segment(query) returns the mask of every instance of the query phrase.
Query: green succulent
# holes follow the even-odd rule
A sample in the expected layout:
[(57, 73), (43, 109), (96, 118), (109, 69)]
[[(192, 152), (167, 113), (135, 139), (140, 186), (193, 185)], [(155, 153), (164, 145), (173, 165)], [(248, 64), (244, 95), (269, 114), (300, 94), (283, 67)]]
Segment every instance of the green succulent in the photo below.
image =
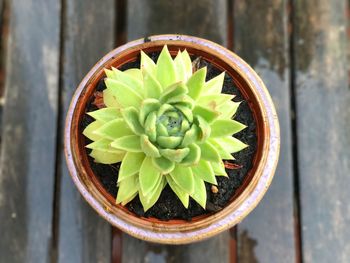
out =
[(221, 94), (225, 72), (206, 82), (206, 66), (193, 72), (191, 59), (187, 51), (179, 51), (173, 60), (166, 46), (164, 46), (156, 63), (141, 50), (141, 68), (134, 68), (123, 71), (114, 68), (105, 70), (106, 76), (105, 83), (107, 88), (103, 92), (103, 100), (106, 107), (87, 113), (96, 120), (85, 128), (83, 134), (93, 141), (85, 147), (92, 149), (90, 154), (97, 163), (109, 164), (121, 162), (118, 178), (118, 191), (116, 202), (125, 205), (138, 195), (145, 211), (155, 204), (167, 183), (187, 209), (190, 196), (205, 209), (206, 203), (206, 193), (205, 182), (216, 185), (217, 181), (215, 176), (227, 176), (222, 159), (234, 160), (231, 154), (237, 152), (248, 146), (232, 136), (246, 127), (246, 126), (232, 119), (240, 103), (232, 101), (233, 95)]

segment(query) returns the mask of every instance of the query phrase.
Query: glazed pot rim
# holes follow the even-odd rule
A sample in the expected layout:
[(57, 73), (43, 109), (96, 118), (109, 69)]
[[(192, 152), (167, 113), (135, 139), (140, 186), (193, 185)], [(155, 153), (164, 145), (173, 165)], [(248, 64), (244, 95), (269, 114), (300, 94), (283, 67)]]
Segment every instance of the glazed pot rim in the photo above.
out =
[[(139, 39), (128, 43), (115, 49), (102, 58), (87, 74), (79, 85), (73, 97), (67, 115), (65, 131), (65, 151), (69, 172), (79, 191), (90, 205), (103, 217), (113, 225), (138, 238), (159, 243), (180, 244), (192, 242), (204, 239), (219, 233), (233, 226), (242, 220), (259, 202), (267, 190), (274, 175), (278, 160), (280, 143), (279, 126), (275, 109), (270, 96), (262, 81), (250, 66), (232, 52), (217, 44), (207, 40), (195, 37), (183, 35), (156, 35), (143, 39)], [(72, 122), (79, 99), (84, 93), (96, 72), (101, 71), (111, 59), (125, 51), (133, 48), (142, 49), (147, 46), (150, 42), (155, 43), (159, 46), (167, 45), (188, 45), (204, 47), (224, 60), (239, 73), (261, 103), (260, 107), (263, 123), (264, 131), (267, 135), (263, 142), (263, 152), (258, 164), (253, 178), (240, 195), (222, 210), (208, 217), (203, 224), (200, 220), (194, 223), (172, 226), (166, 223), (142, 224), (146, 220), (135, 217), (130, 221), (130, 214), (106, 202), (99, 202), (106, 198), (95, 189), (93, 184), (87, 182), (84, 168), (79, 170), (79, 160), (72, 146), (73, 132), (78, 127), (72, 127)]]

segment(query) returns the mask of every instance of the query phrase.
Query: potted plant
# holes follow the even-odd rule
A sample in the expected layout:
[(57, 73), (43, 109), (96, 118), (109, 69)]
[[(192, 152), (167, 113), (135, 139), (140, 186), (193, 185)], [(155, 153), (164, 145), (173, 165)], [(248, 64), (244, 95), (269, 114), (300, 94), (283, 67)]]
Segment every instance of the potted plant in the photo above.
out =
[(112, 51), (99, 61), (84, 78), (73, 97), (67, 116), (65, 131), (65, 150), (68, 167), (73, 180), (84, 197), (96, 211), (113, 225), (134, 236), (149, 241), (174, 244), (187, 243), (207, 238), (233, 226), (243, 219), (258, 203), (267, 189), (274, 174), (279, 152), (279, 128), (276, 113), (270, 97), (262, 82), (253, 70), (232, 52), (212, 42), (194, 37), (178, 35), (160, 35), (130, 42)]

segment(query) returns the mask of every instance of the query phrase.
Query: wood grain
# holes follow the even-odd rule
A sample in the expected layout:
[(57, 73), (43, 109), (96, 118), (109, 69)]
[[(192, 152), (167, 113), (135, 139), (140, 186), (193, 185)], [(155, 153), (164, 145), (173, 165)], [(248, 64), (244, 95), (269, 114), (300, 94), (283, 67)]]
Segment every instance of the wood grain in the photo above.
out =
[[(226, 1), (222, 0), (216, 1), (205, 0), (201, 1), (188, 1), (184, 0), (176, 1), (146, 0), (137, 1), (135, 0), (129, 0), (127, 8), (127, 39), (131, 40), (148, 36), (149, 35), (169, 33), (178, 33), (192, 35), (206, 38), (222, 44), (227, 44), (227, 26), (226, 22), (227, 18)], [(135, 239), (127, 235), (124, 235), (123, 242), (123, 262), (197, 262), (228, 262), (229, 258), (229, 231), (203, 242), (181, 246), (169, 246), (153, 244)], [(137, 250), (137, 254), (132, 252)]]
[(129, 0), (127, 10), (127, 35), (128, 41), (156, 34), (186, 34), (205, 38), (221, 44), (226, 45), (227, 41), (227, 8), (226, 0), (221, 0), (213, 1), (209, 0), (193, 1), (180, 0), (176, 1), (150, 0)]
[(291, 131), (290, 76), (287, 23), (287, 1), (281, 0), (256, 1), (252, 0), (244, 1), (235, 1), (234, 12), (234, 43), (235, 51), (254, 68), (261, 77), (271, 94), (278, 113), (281, 129), (281, 150), (279, 164), (271, 186), (261, 203), (238, 227), (238, 256), (239, 262), (295, 262), (293, 203), (293, 183)]
[(0, 230), (1, 234), (0, 243), (1, 262), (49, 262), (51, 253), (53, 202), (55, 167), (58, 83), (59, 55), (60, 0), (14, 0), (11, 2), (10, 15), (11, 19), (9, 35), (7, 68), (6, 73), (6, 89), (3, 122), (2, 144), (0, 166)]
[(350, 152), (348, 146), (350, 142), (350, 92), (348, 78), (348, 72), (346, 28), (346, 0), (335, 1), (319, 0), (301, 1), (297, 0), (295, 4), (294, 34), (295, 68), (295, 87), (297, 111), (298, 156), (301, 205), (302, 242), (304, 262), (348, 262), (350, 257), (350, 207), (348, 201), (350, 197), (349, 187), (350, 183)]
[[(74, 91), (83, 77), (94, 64), (105, 54), (113, 48), (114, 44), (115, 16), (115, 1), (111, 0), (98, 1), (88, 0), (67, 0), (63, 15), (63, 38), (61, 102), (60, 113), (62, 117), (60, 121), (60, 126), (63, 130), (64, 124), (64, 118)], [(111, 262), (111, 227), (106, 221), (99, 217), (97, 213), (85, 202), (73, 183), (68, 173), (63, 153), (63, 139), (60, 140), (59, 151), (60, 157), (58, 170), (59, 176), (58, 198), (59, 202), (59, 207), (57, 212), (58, 220), (57, 262)]]

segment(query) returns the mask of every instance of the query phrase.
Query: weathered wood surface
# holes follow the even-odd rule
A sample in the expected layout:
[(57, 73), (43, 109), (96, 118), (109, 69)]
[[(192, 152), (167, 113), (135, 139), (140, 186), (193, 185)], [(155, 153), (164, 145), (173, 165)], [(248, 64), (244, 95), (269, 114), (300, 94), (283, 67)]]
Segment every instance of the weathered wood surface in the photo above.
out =
[(50, 250), (52, 238), (52, 226), (54, 182), (55, 170), (57, 109), (59, 58), (60, 1), (54, 0), (12, 0), (10, 11), (11, 22), (9, 35), (5, 102), (3, 116), (3, 123), (2, 144), (0, 166), (0, 255), (2, 262), (50, 262)]
[(246, 61), (251, 65), (262, 78), (272, 97), (278, 113), (281, 130), (281, 150), (279, 164), (271, 186), (265, 197), (255, 210), (238, 226), (237, 240), (238, 244), (238, 262), (295, 262), (293, 206), (293, 184), (291, 128), (290, 82), (289, 39), (287, 28), (288, 24), (287, 1), (281, 0), (258, 1), (252, 0), (244, 1), (235, 1), (234, 9), (234, 50)]
[(350, 155), (349, 147), (350, 143), (350, 92), (348, 78), (347, 46), (346, 31), (346, 1), (309, 0), (311, 1), (295, 1), (294, 11), (294, 42), (297, 113), (298, 156), (301, 206), (302, 242), (304, 262), (349, 262), (350, 254), (350, 207), (348, 201), (350, 197), (349, 187)]
[[(166, 33), (177, 33), (194, 35), (212, 40), (225, 45), (227, 41), (227, 17), (226, 0), (214, 1), (207, 0), (199, 1), (188, 1), (184, 0), (178, 1), (146, 0), (139, 1), (133, 0), (129, 0), (127, 7), (127, 37), (128, 41), (150, 35)], [(137, 240), (124, 234), (123, 243), (123, 253), (122, 262), (203, 262), (228, 262), (229, 258), (229, 234), (226, 232), (222, 234), (206, 241), (194, 244), (181, 246), (168, 246), (152, 244), (147, 242)], [(133, 253), (133, 251), (138, 251), (138, 253)]]
[(221, 0), (213, 1), (209, 0), (193, 1), (180, 0), (176, 1), (152, 0), (129, 0), (127, 6), (127, 35), (128, 41), (156, 34), (185, 34), (203, 37), (221, 44), (227, 45), (227, 0)]
[[(83, 77), (88, 71), (100, 58), (114, 47), (115, 13), (115, 1), (111, 0), (98, 1), (90, 0), (67, 0), (63, 16), (63, 25), (62, 72), (62, 87), (61, 85), (62, 98), (60, 111), (61, 117), (60, 121), (61, 135), (64, 127), (64, 119), (72, 96), (77, 86)], [(58, 171), (59, 175), (59, 185), (58, 190), (59, 208), (56, 214), (57, 218), (58, 226), (57, 262), (80, 262), (84, 263), (89, 262), (111, 262), (111, 226), (104, 220), (85, 202), (73, 183), (67, 170), (63, 152), (63, 141), (61, 137), (58, 153), (60, 156)]]

